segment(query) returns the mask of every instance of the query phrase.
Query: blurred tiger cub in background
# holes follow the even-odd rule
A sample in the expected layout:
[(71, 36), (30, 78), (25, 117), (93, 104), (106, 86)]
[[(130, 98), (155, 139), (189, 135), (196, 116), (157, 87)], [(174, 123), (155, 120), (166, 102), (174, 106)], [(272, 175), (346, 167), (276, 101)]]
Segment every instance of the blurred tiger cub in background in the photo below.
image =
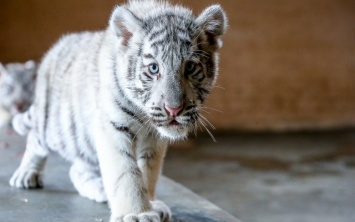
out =
[(4, 65), (0, 63), (0, 128), (7, 127), (11, 126), (11, 120), (14, 115), (18, 113), (26, 111), (32, 102), (33, 98), (34, 88), (36, 73), (36, 63), (31, 60), (24, 63), (11, 63)]

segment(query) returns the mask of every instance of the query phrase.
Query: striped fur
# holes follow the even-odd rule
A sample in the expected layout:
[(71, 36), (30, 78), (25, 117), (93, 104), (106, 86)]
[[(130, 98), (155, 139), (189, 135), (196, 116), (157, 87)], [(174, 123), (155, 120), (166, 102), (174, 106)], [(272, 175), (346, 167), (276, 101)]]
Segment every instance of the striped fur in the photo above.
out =
[(220, 36), (224, 33), (227, 21), (224, 11), (217, 5), (209, 7), (196, 19), (190, 10), (179, 6), (173, 6), (164, 1), (152, 0), (140, 1), (132, 0), (128, 4), (116, 7), (111, 16), (107, 30), (99, 32), (88, 32), (68, 35), (62, 38), (45, 56), (39, 68), (35, 100), (28, 113), (23, 115), (25, 129), (29, 129), (28, 142), (24, 159), (9, 183), (17, 187), (29, 188), (41, 186), (39, 180), (48, 151), (56, 151), (73, 164), (70, 171), (71, 180), (81, 195), (100, 202), (108, 200), (111, 210), (111, 221), (167, 221), (171, 214), (169, 208), (160, 201), (155, 200), (155, 185), (159, 175), (168, 142), (185, 138), (195, 126), (201, 107), (216, 80), (218, 68), (218, 56), (217, 51), (220, 46)]

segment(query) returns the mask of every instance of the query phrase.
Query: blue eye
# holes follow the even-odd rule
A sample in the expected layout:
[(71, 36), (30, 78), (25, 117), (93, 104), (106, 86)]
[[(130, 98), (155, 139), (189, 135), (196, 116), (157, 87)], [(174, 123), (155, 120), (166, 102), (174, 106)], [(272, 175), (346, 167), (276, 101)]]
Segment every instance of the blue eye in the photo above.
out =
[(149, 71), (151, 74), (155, 74), (159, 73), (159, 68), (158, 64), (154, 63), (153, 63), (149, 65)]

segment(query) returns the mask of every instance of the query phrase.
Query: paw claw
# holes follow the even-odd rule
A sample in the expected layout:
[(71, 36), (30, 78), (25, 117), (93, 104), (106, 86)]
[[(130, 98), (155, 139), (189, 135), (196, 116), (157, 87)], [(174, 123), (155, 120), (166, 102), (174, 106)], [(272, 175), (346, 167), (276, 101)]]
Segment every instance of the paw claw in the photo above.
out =
[(40, 172), (34, 169), (17, 169), (10, 180), (10, 182), (9, 182), (11, 186), (24, 189), (41, 188), (43, 187), (42, 179), (41, 174)]
[(150, 201), (151, 205), (152, 205), (153, 211), (157, 212), (159, 214), (161, 221), (169, 221), (171, 217), (172, 214), (170, 208), (163, 202), (159, 200), (153, 200), (155, 201)]

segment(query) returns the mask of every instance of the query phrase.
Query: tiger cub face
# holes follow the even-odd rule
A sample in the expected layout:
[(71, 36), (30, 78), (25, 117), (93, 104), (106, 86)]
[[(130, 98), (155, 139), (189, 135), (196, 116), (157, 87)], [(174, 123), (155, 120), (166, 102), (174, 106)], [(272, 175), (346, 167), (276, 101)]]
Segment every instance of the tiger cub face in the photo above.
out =
[(11, 115), (21, 112), (25, 111), (29, 107), (32, 102), (33, 98), (35, 81), (36, 71), (36, 65), (34, 61), (29, 61), (25, 63), (11, 63), (4, 66), (0, 63), (0, 106), (1, 106), (10, 112)]
[(217, 52), (221, 43), (220, 37), (225, 32), (227, 21), (225, 13), (219, 5), (208, 7), (199, 17), (195, 18), (189, 10), (177, 8), (157, 15), (153, 14), (142, 20), (129, 11), (114, 15), (111, 21), (119, 31), (117, 35), (121, 37), (122, 45), (129, 62), (127, 66), (126, 89), (138, 106), (142, 108), (146, 114), (147, 118), (146, 124), (152, 125), (163, 138), (174, 140), (185, 138), (194, 127), (200, 116), (199, 112), (216, 79), (218, 70), (218, 56)]

